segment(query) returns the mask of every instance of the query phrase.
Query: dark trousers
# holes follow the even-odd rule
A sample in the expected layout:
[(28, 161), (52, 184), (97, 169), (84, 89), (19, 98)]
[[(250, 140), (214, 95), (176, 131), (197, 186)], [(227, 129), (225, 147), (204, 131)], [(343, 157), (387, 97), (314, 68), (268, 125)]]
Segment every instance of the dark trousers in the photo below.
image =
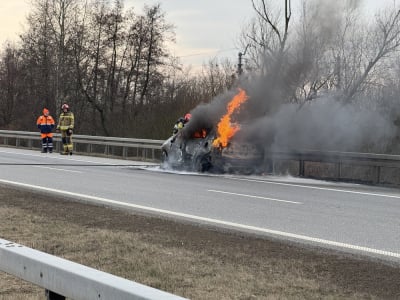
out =
[(46, 136), (48, 137), (46, 137), (42, 138), (42, 152), (52, 152), (53, 150), (53, 139), (54, 138)]

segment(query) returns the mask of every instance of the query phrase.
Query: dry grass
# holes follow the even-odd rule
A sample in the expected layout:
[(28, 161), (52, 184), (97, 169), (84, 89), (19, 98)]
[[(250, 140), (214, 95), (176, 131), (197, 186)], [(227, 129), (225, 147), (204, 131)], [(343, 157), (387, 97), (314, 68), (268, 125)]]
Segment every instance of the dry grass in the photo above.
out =
[[(0, 186), (0, 237), (61, 257), (191, 299), (400, 299), (400, 267), (388, 265), (338, 253), (305, 248), (276, 241), (214, 231), (206, 228), (128, 213), (113, 209), (58, 199), (52, 196), (29, 193)], [(44, 290), (0, 272), (0, 299), (43, 299)]]

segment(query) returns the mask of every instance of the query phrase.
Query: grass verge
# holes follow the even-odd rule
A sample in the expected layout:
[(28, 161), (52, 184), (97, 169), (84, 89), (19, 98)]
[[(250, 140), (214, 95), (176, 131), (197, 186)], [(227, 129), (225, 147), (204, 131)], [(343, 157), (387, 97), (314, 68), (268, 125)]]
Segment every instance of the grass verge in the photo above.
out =
[[(259, 238), (230, 232), (219, 232), (209, 228), (126, 212), (120, 210), (72, 201), (49, 195), (19, 190), (0, 185), (0, 237), (42, 251), (172, 293), (192, 299), (400, 299), (400, 265), (385, 263), (363, 257), (268, 239)], [(44, 292), (41, 288), (0, 272), (0, 299), (43, 299)]]

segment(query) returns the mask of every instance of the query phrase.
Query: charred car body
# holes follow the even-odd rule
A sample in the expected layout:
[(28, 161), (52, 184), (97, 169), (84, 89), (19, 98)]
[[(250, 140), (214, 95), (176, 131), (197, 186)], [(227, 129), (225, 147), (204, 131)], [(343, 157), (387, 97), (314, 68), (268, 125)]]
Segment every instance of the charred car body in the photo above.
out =
[(197, 171), (202, 172), (210, 170), (212, 166), (211, 160), (212, 144), (212, 140), (213, 132), (202, 132), (202, 135), (193, 135), (187, 139), (181, 130), (179, 131), (164, 142), (162, 146), (162, 167), (166, 168), (190, 171)]
[(169, 169), (200, 172), (225, 173), (242, 173), (246, 174), (262, 172), (262, 168), (264, 160), (263, 150), (251, 144), (232, 139), (226, 147), (221, 147), (213, 143), (217, 137), (216, 130), (212, 129), (201, 129), (189, 135), (184, 133), (184, 130), (178, 132), (165, 141), (162, 146), (162, 168)]

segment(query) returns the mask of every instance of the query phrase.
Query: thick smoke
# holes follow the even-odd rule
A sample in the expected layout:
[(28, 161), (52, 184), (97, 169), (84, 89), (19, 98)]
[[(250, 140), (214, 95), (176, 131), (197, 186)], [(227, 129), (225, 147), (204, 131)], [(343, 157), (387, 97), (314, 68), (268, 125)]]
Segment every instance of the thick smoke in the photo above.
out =
[(185, 127), (183, 132), (187, 138), (189, 136), (194, 132), (200, 129), (205, 129), (209, 131), (215, 129), (222, 116), (226, 113), (226, 107), (229, 102), (238, 91), (230, 91), (226, 93), (218, 96), (213, 99), (210, 103), (206, 104), (201, 104), (191, 111), (192, 117), (189, 123)]
[[(301, 104), (295, 103), (288, 103), (287, 99), (294, 93), (301, 74), (307, 73), (310, 64), (303, 58), (311, 56), (303, 55), (300, 59), (291, 61), (277, 67), (273, 65), (262, 75), (256, 75), (241, 79), (240, 86), (247, 92), (249, 99), (235, 116), (235, 120), (240, 124), (241, 128), (232, 141), (251, 143), (266, 151), (276, 151), (283, 150), (288, 151), (315, 150), (384, 152), (396, 134), (396, 128), (392, 120), (378, 111), (367, 110), (360, 105), (352, 102), (344, 103), (339, 92), (325, 94), (317, 99)], [(227, 104), (238, 91), (234, 90), (217, 97), (209, 104), (203, 104), (195, 108), (192, 112), (192, 118), (184, 130), (188, 135), (192, 132), (202, 128), (213, 129), (225, 113)], [(317, 14), (321, 20), (318, 34), (323, 35), (328, 39), (335, 35), (334, 29), (338, 27), (336, 22), (340, 22), (342, 6), (334, 4), (330, 5), (324, 1), (324, 5), (313, 6), (316, 10), (321, 9)], [(348, 8), (354, 9), (361, 1), (347, 1)], [(291, 45), (292, 50), (300, 49), (300, 45)]]
[(393, 123), (378, 112), (374, 112), (349, 104), (343, 104), (332, 98), (325, 98), (302, 106), (295, 104), (285, 104), (273, 115), (258, 119), (251, 123), (245, 130), (241, 131), (239, 137), (248, 142), (252, 141), (268, 150), (276, 151), (281, 150), (294, 150), (298, 151), (305, 150), (357, 151), (378, 151), (382, 152), (395, 135), (395, 129)]

